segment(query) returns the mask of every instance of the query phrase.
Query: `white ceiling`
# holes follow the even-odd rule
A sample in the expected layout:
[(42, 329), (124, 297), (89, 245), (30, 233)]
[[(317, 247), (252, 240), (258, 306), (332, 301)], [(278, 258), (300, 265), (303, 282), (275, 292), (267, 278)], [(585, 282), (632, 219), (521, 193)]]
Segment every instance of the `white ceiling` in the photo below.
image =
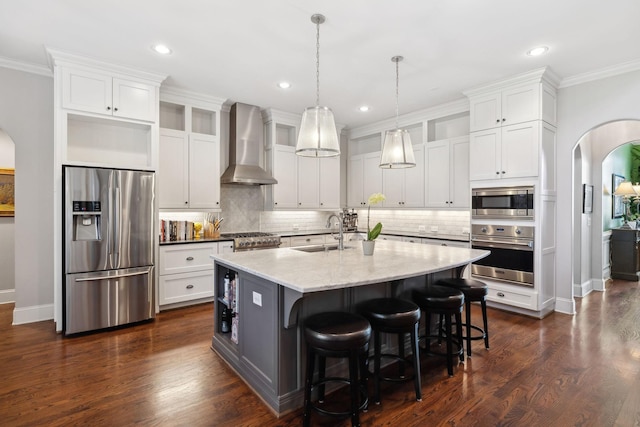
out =
[[(562, 79), (640, 59), (640, 0), (624, 0), (264, 0), (0, 0), (0, 57), (47, 67), (45, 46), (147, 71), (168, 75), (167, 84), (222, 98), (298, 113), (315, 103), (315, 25), (309, 20), (313, 13), (323, 13), (328, 20), (320, 27), (320, 104), (332, 108), (338, 122), (353, 127), (395, 116), (395, 66), (390, 60), (395, 54), (406, 57), (400, 64), (400, 113), (406, 113), (462, 98), (465, 89), (548, 65)], [(173, 49), (173, 55), (164, 58), (151, 51), (150, 46), (161, 41)], [(551, 50), (542, 57), (528, 57), (524, 52), (537, 45), (547, 45)], [(279, 81), (288, 80), (293, 86), (285, 91), (276, 86)], [(370, 105), (369, 113), (358, 112), (359, 105)]]

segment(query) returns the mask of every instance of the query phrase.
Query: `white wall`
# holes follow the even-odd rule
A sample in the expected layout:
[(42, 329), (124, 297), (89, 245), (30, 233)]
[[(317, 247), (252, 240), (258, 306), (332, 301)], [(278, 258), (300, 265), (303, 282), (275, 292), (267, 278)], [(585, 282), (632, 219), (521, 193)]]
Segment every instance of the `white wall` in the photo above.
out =
[(15, 228), (15, 299), (14, 324), (41, 319), (51, 319), (53, 315), (53, 222), (51, 215), (53, 208), (53, 78), (0, 67), (0, 126), (15, 142), (15, 163), (16, 205)]
[[(557, 244), (556, 309), (560, 311), (574, 313), (572, 289), (572, 216), (573, 203), (572, 190), (578, 186), (574, 184), (572, 177), (573, 159), (573, 149), (580, 138), (591, 129), (607, 122), (623, 119), (640, 119), (640, 70), (564, 88), (558, 90), (558, 148), (557, 152), (558, 176)], [(602, 148), (594, 146), (592, 150), (593, 168), (593, 183), (602, 182), (601, 168), (594, 162), (601, 162), (604, 156), (601, 152)], [(601, 215), (602, 203), (595, 203), (599, 198), (594, 193), (594, 219)], [(600, 234), (603, 232), (596, 227), (591, 227)], [(594, 244), (602, 240), (593, 238)], [(614, 147), (608, 147), (606, 154)]]
[[(15, 224), (14, 217), (0, 217), (0, 273), (0, 304), (14, 301), (15, 275), (14, 262), (15, 264), (14, 247), (14, 232)], [(0, 128), (0, 168), (11, 169), (15, 169), (15, 149), (13, 140)]]

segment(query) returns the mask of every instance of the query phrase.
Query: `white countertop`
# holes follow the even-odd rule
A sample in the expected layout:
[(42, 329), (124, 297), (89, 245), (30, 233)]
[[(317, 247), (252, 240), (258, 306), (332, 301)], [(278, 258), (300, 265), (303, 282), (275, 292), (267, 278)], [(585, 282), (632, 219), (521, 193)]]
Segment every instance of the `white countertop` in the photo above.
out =
[(485, 257), (490, 251), (463, 248), (427, 245), (419, 245), (414, 243), (377, 240), (374, 255), (364, 257), (361, 242), (348, 242), (344, 251), (337, 250), (309, 253), (290, 248), (263, 250), (210, 255), (214, 261), (220, 261), (232, 268), (244, 271), (302, 293), (316, 292), (378, 283), (418, 276), (455, 268)]

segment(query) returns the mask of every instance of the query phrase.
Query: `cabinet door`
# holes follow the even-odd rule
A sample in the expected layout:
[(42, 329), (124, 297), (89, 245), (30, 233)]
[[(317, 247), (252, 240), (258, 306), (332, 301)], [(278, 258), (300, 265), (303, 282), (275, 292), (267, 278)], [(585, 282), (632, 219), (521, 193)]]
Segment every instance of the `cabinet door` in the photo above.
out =
[(297, 207), (297, 157), (295, 153), (295, 147), (282, 146), (276, 145), (274, 148), (274, 166), (273, 170), (274, 178), (279, 182), (273, 186), (273, 196), (274, 208), (289, 209)]
[(203, 135), (191, 135), (189, 138), (189, 207), (196, 209), (212, 209), (220, 207), (220, 146), (217, 138)]
[(470, 101), (470, 130), (471, 132), (488, 129), (500, 126), (502, 116), (501, 107), (501, 93), (495, 93), (489, 95), (471, 98)]
[(341, 206), (340, 199), (340, 156), (336, 157), (319, 158), (320, 177), (319, 188), (319, 204), (321, 208), (326, 208), (337, 209)]
[(151, 85), (140, 82), (113, 78), (113, 116), (136, 119), (154, 122), (156, 121), (156, 111), (157, 105), (156, 88)]
[(404, 207), (423, 207), (425, 202), (425, 159), (424, 146), (423, 144), (413, 145), (416, 167), (405, 169), (403, 188), (404, 197), (403, 204)]
[(356, 155), (349, 158), (347, 187), (348, 189), (348, 206), (356, 208), (362, 208), (365, 202), (363, 190), (364, 164), (364, 156), (360, 155)]
[(382, 170), (379, 166), (380, 162), (380, 156), (381, 152), (375, 152), (364, 155), (363, 172), (363, 201), (365, 206), (369, 197), (372, 193), (381, 193), (383, 190), (382, 179), (383, 181)]
[(111, 76), (87, 71), (63, 68), (62, 71), (62, 106), (64, 108), (109, 115), (112, 115), (112, 80)]
[(450, 186), (449, 177), (450, 175), (449, 144), (448, 140), (430, 142), (426, 144), (426, 156), (427, 160), (426, 169), (426, 207), (449, 207), (450, 195)]
[(214, 296), (213, 274), (210, 270), (190, 273), (178, 274), (159, 276), (159, 305), (163, 305), (205, 298), (210, 298)]
[(501, 176), (506, 178), (538, 176), (538, 157), (539, 122), (535, 121), (516, 125), (502, 127), (502, 143), (501, 147), (502, 159), (502, 163)]
[(500, 156), (501, 132), (501, 128), (497, 128), (479, 132), (475, 132), (470, 135), (470, 144), (469, 148), (470, 164), (469, 173), (470, 180), (480, 180), (499, 179), (501, 174), (500, 168), (501, 162)]
[(469, 168), (470, 157), (469, 150), (469, 139), (465, 137), (461, 139), (451, 140), (449, 148), (450, 164), (450, 202), (449, 206), (458, 208), (470, 206), (470, 191)]
[(223, 253), (221, 254), (228, 253), (232, 253), (234, 250), (234, 245), (233, 241), (220, 241), (222, 242), (218, 242), (218, 253)]
[(405, 177), (405, 169), (382, 169), (382, 179), (383, 181), (381, 190), (377, 190), (365, 193), (367, 197), (373, 192), (382, 192), (385, 196), (385, 200), (382, 205), (385, 207), (402, 207), (404, 200), (403, 190)]
[(538, 119), (540, 113), (539, 90), (539, 84), (532, 84), (502, 91), (502, 116), (501, 125), (511, 125)]
[(186, 133), (178, 132), (172, 132), (164, 130), (160, 132), (159, 143), (159, 169), (157, 175), (159, 208), (183, 208), (188, 207), (188, 145)]
[(297, 166), (298, 170), (297, 179), (297, 197), (298, 207), (303, 209), (316, 208), (319, 206), (319, 159), (312, 157), (305, 157), (297, 156)]

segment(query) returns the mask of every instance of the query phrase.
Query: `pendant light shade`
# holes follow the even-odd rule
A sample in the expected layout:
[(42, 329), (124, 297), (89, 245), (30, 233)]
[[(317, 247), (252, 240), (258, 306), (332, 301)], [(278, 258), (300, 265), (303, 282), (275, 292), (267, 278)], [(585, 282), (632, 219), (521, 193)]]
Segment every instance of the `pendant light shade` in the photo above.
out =
[(332, 111), (328, 108), (319, 105), (319, 25), (325, 21), (325, 17), (320, 14), (314, 14), (310, 19), (316, 26), (316, 106), (307, 108), (303, 113), (301, 124), (296, 147), (296, 154), (300, 156), (311, 157), (327, 157), (340, 155), (340, 150), (338, 137), (334, 117)]
[(406, 168), (415, 167), (416, 163), (409, 131), (405, 130), (399, 129), (398, 124), (399, 111), (398, 104), (399, 70), (398, 63), (403, 60), (403, 56), (395, 56), (390, 59), (396, 64), (396, 129), (386, 132), (379, 166), (382, 168)]

